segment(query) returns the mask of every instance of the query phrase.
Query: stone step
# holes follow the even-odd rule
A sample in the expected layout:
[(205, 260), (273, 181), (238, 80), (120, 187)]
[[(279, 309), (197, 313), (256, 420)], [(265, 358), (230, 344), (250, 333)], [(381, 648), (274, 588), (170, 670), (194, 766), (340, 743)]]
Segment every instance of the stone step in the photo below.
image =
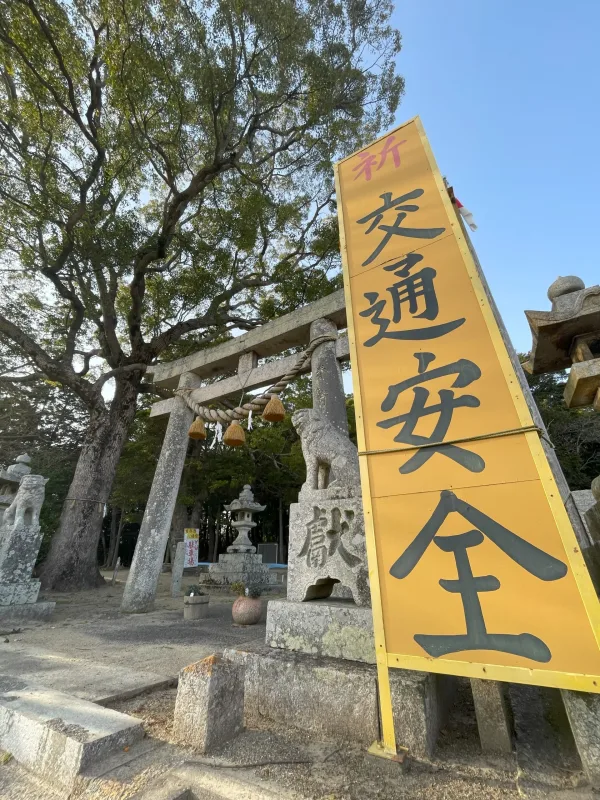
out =
[(70, 695), (35, 685), (11, 676), (0, 675), (0, 748), (12, 755), (15, 760), (46, 781), (71, 789), (78, 775), (102, 759), (132, 745), (144, 737), (142, 721)]
[(54, 652), (17, 641), (0, 645), (0, 675), (11, 676), (34, 685), (42, 685), (47, 688), (65, 692), (78, 698), (102, 705), (108, 705), (117, 700), (133, 697), (146, 691), (176, 685), (177, 677), (133, 669), (112, 663), (104, 664), (59, 652)]

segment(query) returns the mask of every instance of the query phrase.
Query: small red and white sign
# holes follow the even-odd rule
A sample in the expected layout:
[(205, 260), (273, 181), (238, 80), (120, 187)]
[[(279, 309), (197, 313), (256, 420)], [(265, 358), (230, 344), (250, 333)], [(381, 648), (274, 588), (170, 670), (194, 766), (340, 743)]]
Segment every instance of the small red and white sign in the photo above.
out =
[(194, 567), (198, 566), (199, 540), (199, 529), (186, 528), (184, 531), (184, 550), (185, 554), (184, 559), (184, 568)]

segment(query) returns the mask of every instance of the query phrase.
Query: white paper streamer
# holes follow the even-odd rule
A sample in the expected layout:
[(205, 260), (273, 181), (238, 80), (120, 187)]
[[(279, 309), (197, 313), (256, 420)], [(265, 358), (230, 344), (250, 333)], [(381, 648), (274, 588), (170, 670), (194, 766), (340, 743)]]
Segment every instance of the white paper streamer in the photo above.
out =
[(249, 412), (247, 426), (248, 431), (252, 430), (253, 428), (252, 419), (252, 415), (253, 413), (251, 409)]
[(217, 443), (222, 441), (223, 435), (223, 428), (221, 423), (217, 422), (215, 426), (215, 431), (213, 439), (211, 444), (210, 449), (213, 449)]

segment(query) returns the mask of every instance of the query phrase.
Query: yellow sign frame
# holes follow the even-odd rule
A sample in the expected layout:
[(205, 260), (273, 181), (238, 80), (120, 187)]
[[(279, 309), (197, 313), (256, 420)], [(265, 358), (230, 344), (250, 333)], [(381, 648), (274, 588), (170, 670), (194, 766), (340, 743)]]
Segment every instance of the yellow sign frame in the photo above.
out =
[[(485, 665), (444, 658), (443, 664), (430, 656), (413, 656), (387, 652), (370, 483), (359, 370), (355, 368), (352, 372), (365, 526), (367, 554), (369, 569), (384, 752), (389, 755), (397, 752), (392, 714), (389, 668), (399, 668), (468, 677), (557, 687), (600, 694), (600, 675), (586, 675), (512, 666)], [(552, 513), (596, 641), (600, 650), (600, 605), (559, 491), (536, 430), (533, 419), (503, 340), (499, 326), (455, 209), (451, 201), (419, 117), (415, 117), (393, 131), (400, 130), (411, 123), (415, 124), (445, 210), (453, 228), (453, 233), (479, 305), (491, 340), (502, 370), (510, 388), (518, 418), (524, 431), (516, 434), (525, 437)], [(358, 352), (352, 311), (353, 303), (339, 169), (341, 165), (366, 148), (360, 150), (339, 161), (334, 167), (337, 198), (341, 255), (343, 271), (351, 362), (358, 364)], [(393, 132), (388, 132), (373, 143), (386, 139)]]

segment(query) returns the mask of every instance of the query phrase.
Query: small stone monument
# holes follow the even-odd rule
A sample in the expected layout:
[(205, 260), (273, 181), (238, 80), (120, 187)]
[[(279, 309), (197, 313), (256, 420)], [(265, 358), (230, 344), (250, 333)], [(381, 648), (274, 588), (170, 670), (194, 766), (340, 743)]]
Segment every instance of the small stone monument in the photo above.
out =
[(220, 555), (218, 563), (210, 565), (208, 572), (199, 578), (201, 583), (203, 578), (212, 587), (221, 587), (226, 588), (231, 584), (237, 582), (260, 585), (264, 588), (277, 584), (277, 577), (262, 560), (262, 555), (256, 553), (256, 549), (252, 544), (247, 533), (258, 524), (253, 519), (254, 514), (264, 511), (266, 507), (254, 501), (254, 497), (250, 485), (245, 485), (237, 499), (224, 506), (225, 510), (230, 512), (233, 516), (232, 527), (237, 530), (238, 535), (234, 542), (227, 549), (227, 553)]
[[(44, 499), (46, 479), (39, 475), (31, 475), (28, 455), (18, 456), (17, 462), (0, 475), (1, 506), (0, 531), (0, 620), (45, 619), (51, 614), (55, 606), (53, 602), (36, 603), (41, 583), (31, 578), (41, 543), (42, 535), (39, 522), (39, 515)], [(4, 504), (12, 495), (12, 499), (9, 505)]]

